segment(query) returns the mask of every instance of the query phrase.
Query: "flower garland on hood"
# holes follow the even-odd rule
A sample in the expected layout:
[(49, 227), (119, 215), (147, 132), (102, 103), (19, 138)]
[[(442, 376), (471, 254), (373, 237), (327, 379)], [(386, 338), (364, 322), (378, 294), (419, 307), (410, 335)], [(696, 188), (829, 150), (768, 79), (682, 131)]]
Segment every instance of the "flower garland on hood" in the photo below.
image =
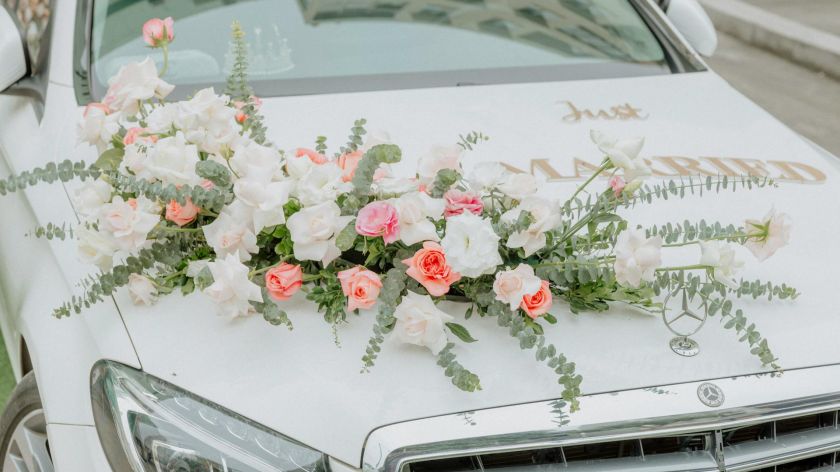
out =
[[(101, 156), (93, 166), (65, 161), (0, 181), (0, 195), (42, 181), (84, 179), (73, 198), (81, 223), (72, 230), (53, 224), (34, 230), (36, 236), (77, 238), (81, 258), (102, 271), (83, 282), (84, 291), (54, 311), (59, 318), (77, 312), (126, 285), (133, 303), (151, 305), (160, 295), (198, 290), (213, 301), (222, 315), (234, 317), (259, 313), (272, 324), (292, 325), (281, 306), (302, 291), (333, 327), (347, 321), (350, 313), (377, 317), (363, 361), (364, 369), (372, 367), (386, 336), (430, 350), (456, 387), (469, 391), (480, 389), (479, 377), (456, 361), (454, 340), (474, 341), (463, 323), (436, 305), (446, 298), (469, 303), (466, 315), (494, 316), (502, 327), (558, 375), (563, 397), (575, 409), (581, 381), (573, 363), (543, 337), (544, 324), (557, 322), (550, 310), (562, 300), (574, 311), (607, 310), (615, 301), (657, 314), (665, 309), (657, 296), (682, 288), (707, 303), (711, 315), (719, 313), (764, 364), (779, 368), (767, 342), (728, 299), (743, 296), (796, 297), (797, 291), (784, 285), (734, 279), (742, 264), (734, 248), (741, 244), (763, 261), (788, 242), (790, 227), (786, 215), (773, 211), (740, 227), (689, 223), (648, 228), (634, 227), (616, 213), (622, 208), (691, 193), (762, 187), (773, 183), (755, 178), (709, 178), (649, 186), (642, 183), (652, 172), (641, 156), (644, 139), (616, 139), (594, 131), (590, 137), (605, 157), (601, 165), (566, 201), (558, 202), (537, 195), (537, 181), (531, 174), (511, 173), (498, 163), (482, 161), (466, 174), (461, 157), (488, 138), (480, 133), (468, 133), (454, 146), (436, 147), (420, 159), (415, 178), (393, 177), (388, 166), (400, 160), (401, 150), (383, 134), (366, 134), (364, 119), (355, 122), (348, 144), (330, 158), (323, 137), (314, 149), (284, 151), (266, 141), (258, 102), (247, 83), (244, 39), (240, 28), (234, 23), (233, 48), (237, 59), (224, 96), (205, 88), (181, 103), (164, 101), (174, 87), (162, 80), (152, 59), (124, 66), (111, 81), (103, 102), (86, 105), (79, 128), (79, 140), (97, 147)], [(145, 42), (162, 50), (166, 69), (167, 47), (174, 38), (174, 23), (169, 19), (151, 20), (142, 28)], [(662, 253), (668, 247), (698, 245), (702, 254), (697, 264), (663, 268)], [(608, 186), (601, 188), (599, 177), (610, 177)]]

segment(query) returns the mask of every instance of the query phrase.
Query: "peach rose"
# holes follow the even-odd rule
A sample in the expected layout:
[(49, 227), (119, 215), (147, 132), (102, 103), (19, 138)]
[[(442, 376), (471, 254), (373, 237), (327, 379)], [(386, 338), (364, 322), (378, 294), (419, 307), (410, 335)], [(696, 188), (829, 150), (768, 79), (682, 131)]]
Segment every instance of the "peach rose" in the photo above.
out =
[(520, 307), (525, 311), (527, 315), (533, 319), (535, 319), (546, 313), (552, 305), (552, 295), (550, 291), (549, 281), (542, 280), (540, 288), (536, 293), (529, 295), (525, 295), (522, 300)]
[(397, 240), (399, 236), (399, 227), (398, 214), (394, 206), (386, 202), (379, 201), (375, 201), (368, 204), (360, 210), (357, 216), (355, 227), (357, 233), (363, 236), (372, 237), (382, 236), (385, 243), (390, 244)]
[(269, 269), (265, 275), (265, 282), (267, 291), (271, 298), (280, 301), (288, 300), (293, 294), (299, 290), (303, 282), (303, 276), (301, 266), (287, 263), (282, 263)]
[(356, 267), (338, 272), (337, 276), (339, 278), (344, 295), (348, 297), (347, 311), (353, 311), (357, 309), (367, 309), (372, 307), (375, 303), (382, 287), (382, 282), (377, 274), (362, 267)]
[(155, 47), (159, 47), (167, 44), (174, 39), (174, 21), (170, 16), (164, 19), (154, 18), (145, 22), (142, 28), (142, 33), (144, 41), (150, 46)]
[(316, 164), (324, 164), (328, 161), (327, 157), (311, 149), (305, 148), (298, 148), (295, 153), (295, 157), (309, 157), (310, 161)]
[(453, 271), (447, 262), (445, 254), (442, 247), (436, 242), (428, 241), (423, 243), (423, 248), (417, 251), (412, 258), (402, 261), (409, 266), (406, 272), (409, 276), (418, 281), (433, 296), (441, 296), (447, 293), (451, 285), (459, 280), (462, 276), (458, 273)]
[(364, 155), (360, 150), (348, 153), (342, 154), (338, 159), (337, 163), (342, 170), (342, 181), (347, 182), (352, 181), (359, 163)]
[(169, 203), (166, 207), (165, 219), (174, 223), (180, 227), (187, 225), (195, 219), (200, 211), (200, 208), (192, 203), (192, 201), (188, 198), (183, 206), (173, 199)]
[(146, 128), (137, 127), (133, 127), (128, 129), (123, 139), (123, 145), (129, 145), (134, 144), (138, 139), (142, 142), (149, 142), (153, 143), (157, 142), (158, 137), (155, 135), (144, 135), (150, 131)]
[(446, 204), (444, 214), (445, 217), (449, 217), (459, 215), (466, 211), (468, 211), (476, 215), (482, 215), (484, 205), (479, 195), (469, 192), (463, 192), (456, 189), (448, 190), (444, 195), (444, 199)]
[(86, 117), (91, 109), (96, 109), (101, 110), (103, 114), (107, 115), (111, 113), (111, 111), (108, 106), (102, 103), (93, 102), (86, 105), (83, 113), (83, 117)]

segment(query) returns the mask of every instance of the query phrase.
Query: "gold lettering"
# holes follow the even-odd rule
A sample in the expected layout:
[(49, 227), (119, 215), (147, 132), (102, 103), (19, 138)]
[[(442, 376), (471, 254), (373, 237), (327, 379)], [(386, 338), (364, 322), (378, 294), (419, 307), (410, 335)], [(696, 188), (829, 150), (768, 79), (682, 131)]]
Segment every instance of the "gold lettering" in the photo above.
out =
[(565, 178), (551, 166), (548, 159), (532, 159), (530, 167), (531, 173), (536, 176), (537, 174), (536, 170), (540, 170), (546, 176), (549, 181), (556, 180), (560, 180)]
[(769, 176), (769, 172), (763, 161), (756, 159), (734, 158), (727, 158), (731, 161), (748, 175), (753, 176), (765, 177)]
[(591, 120), (606, 120), (610, 121), (618, 119), (622, 121), (633, 120), (646, 120), (649, 116), (640, 108), (635, 107), (628, 103), (622, 104), (610, 107), (609, 112), (603, 109), (593, 110), (584, 108), (580, 108), (570, 101), (566, 100), (557, 103), (564, 104), (568, 107), (569, 111), (566, 115), (562, 116), (562, 120), (569, 123), (581, 122), (585, 118)]
[(525, 173), (525, 171), (504, 162), (501, 162), (502, 166), (503, 166), (509, 171), (515, 173)]
[(644, 162), (652, 169), (652, 175), (656, 176), (660, 176), (664, 177), (678, 175), (673, 173), (669, 173), (663, 170), (657, 169), (653, 160), (645, 157)]
[(716, 174), (700, 168), (701, 162), (695, 159), (682, 156), (659, 156), (654, 158), (663, 163), (675, 171), (677, 175), (684, 176), (711, 176)]
[[(793, 180), (812, 183), (823, 182), (826, 180), (826, 174), (819, 170), (809, 165), (797, 162), (787, 161), (768, 161), (769, 164), (781, 170), (782, 173), (779, 177), (780, 179)], [(808, 174), (812, 178), (807, 178), (798, 171), (802, 171)]]
[(721, 158), (715, 157), (700, 157), (700, 159), (711, 163), (714, 167), (718, 169), (720, 175), (732, 176), (733, 177), (738, 175), (737, 173), (723, 162)]
[(598, 170), (599, 167), (588, 162), (578, 158), (574, 158), (573, 162), (575, 174), (573, 175), (577, 178), (581, 178), (585, 175), (591, 175)]

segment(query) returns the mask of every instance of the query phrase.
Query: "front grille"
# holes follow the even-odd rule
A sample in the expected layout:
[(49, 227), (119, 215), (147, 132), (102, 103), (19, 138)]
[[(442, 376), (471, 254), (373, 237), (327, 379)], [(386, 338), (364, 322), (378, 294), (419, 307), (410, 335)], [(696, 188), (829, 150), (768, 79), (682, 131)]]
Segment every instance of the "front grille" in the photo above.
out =
[(743, 472), (750, 471), (767, 472), (840, 471), (840, 414), (837, 410), (820, 413), (796, 416), (720, 429), (673, 436), (651, 436), (615, 441), (599, 441), (595, 438), (580, 439), (556, 446), (544, 448), (468, 455), (410, 462), (404, 472), (427, 472), (496, 471), (501, 472), (604, 471), (653, 472), (724, 471)]

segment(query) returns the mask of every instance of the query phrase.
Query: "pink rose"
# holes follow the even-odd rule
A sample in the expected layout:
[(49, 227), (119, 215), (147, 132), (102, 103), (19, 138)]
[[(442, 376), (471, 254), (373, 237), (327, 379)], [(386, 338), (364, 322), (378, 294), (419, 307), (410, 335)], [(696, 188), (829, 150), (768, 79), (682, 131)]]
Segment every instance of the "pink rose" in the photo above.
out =
[(90, 109), (97, 109), (102, 111), (106, 115), (112, 113), (108, 106), (102, 103), (93, 102), (86, 105), (82, 116), (86, 117)]
[(395, 207), (386, 202), (378, 201), (370, 203), (361, 209), (358, 213), (355, 226), (357, 233), (364, 236), (373, 237), (382, 236), (385, 243), (389, 244), (397, 240), (399, 236), (399, 228), (398, 215)]
[(305, 156), (309, 158), (313, 163), (318, 164), (325, 164), (328, 160), (324, 155), (317, 152), (311, 149), (305, 148), (297, 148), (295, 155), (297, 157), (301, 157)]
[(205, 179), (200, 182), (199, 186), (204, 189), (207, 190), (211, 190), (215, 188), (215, 184), (211, 181), (207, 179)]
[(361, 150), (343, 154), (338, 158), (338, 164), (342, 171), (342, 181), (349, 182), (353, 179), (357, 167), (363, 156)]
[(520, 306), (532, 320), (546, 313), (552, 305), (552, 296), (550, 289), (549, 282), (543, 280), (541, 283), (540, 289), (534, 294), (524, 296)]
[(367, 309), (372, 307), (375, 303), (382, 287), (382, 282), (377, 274), (362, 267), (356, 267), (338, 272), (337, 276), (339, 278), (344, 295), (348, 297), (348, 302), (347, 311), (353, 311), (357, 309)]
[(540, 288), (542, 282), (540, 278), (535, 275), (533, 267), (526, 264), (519, 264), (515, 269), (497, 272), (493, 286), (494, 293), (496, 294), (496, 300), (502, 301), (510, 306), (511, 310), (516, 310), (521, 304), (526, 295), (535, 294)]
[(171, 200), (167, 206), (166, 206), (165, 219), (174, 223), (180, 227), (187, 225), (195, 219), (200, 211), (200, 208), (193, 204), (191, 200), (188, 198), (183, 206), (179, 204), (176, 200)]
[(142, 33), (144, 41), (150, 46), (155, 47), (163, 46), (171, 42), (174, 38), (174, 21), (170, 16), (164, 19), (154, 18), (145, 22), (142, 28)]
[(423, 243), (423, 248), (417, 251), (413, 257), (402, 261), (410, 267), (406, 270), (407, 275), (418, 281), (432, 296), (441, 296), (447, 293), (451, 285), (461, 279), (461, 275), (453, 271), (447, 262), (445, 254), (442, 247), (436, 242), (427, 241)]
[(247, 114), (241, 111), (239, 111), (235, 114), (235, 118), (236, 122), (241, 124), (245, 122), (247, 118)]
[(303, 274), (300, 266), (287, 263), (282, 263), (269, 269), (265, 275), (265, 283), (268, 294), (274, 299), (278, 301), (284, 301), (289, 299), (293, 294), (299, 290), (303, 282)]
[(625, 180), (620, 176), (617, 175), (612, 177), (609, 181), (609, 185), (613, 191), (615, 196), (619, 197), (625, 188), (626, 184)]
[(124, 145), (129, 145), (134, 144), (138, 139), (142, 142), (149, 142), (153, 143), (157, 142), (158, 137), (155, 135), (144, 135), (149, 131), (147, 128), (133, 127), (128, 129), (123, 139)]
[(463, 192), (456, 189), (448, 190), (444, 195), (445, 202), (446, 204), (444, 214), (446, 218), (462, 214), (465, 210), (477, 215), (481, 215), (483, 211), (483, 203), (479, 195), (471, 192)]

